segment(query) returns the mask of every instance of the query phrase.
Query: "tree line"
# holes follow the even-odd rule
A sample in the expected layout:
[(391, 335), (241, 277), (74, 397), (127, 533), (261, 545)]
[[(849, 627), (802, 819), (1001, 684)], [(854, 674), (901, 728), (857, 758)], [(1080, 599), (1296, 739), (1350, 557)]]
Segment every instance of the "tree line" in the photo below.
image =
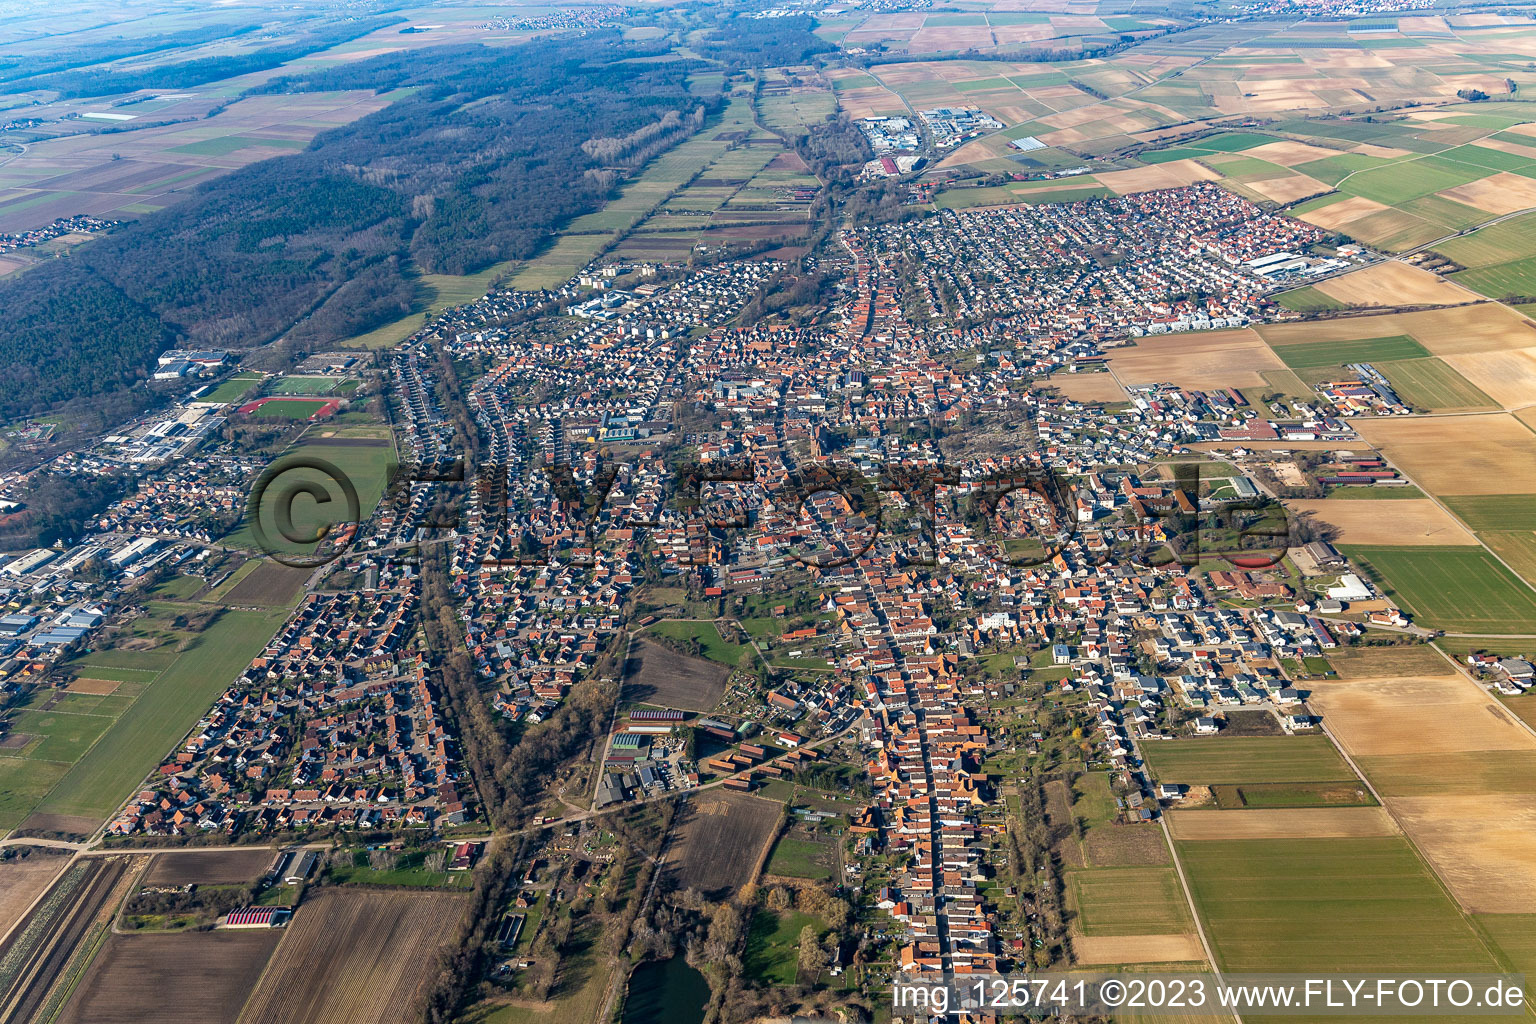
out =
[(416, 90), (383, 110), (316, 137), (308, 150), (248, 166), (195, 189), (183, 201), (82, 247), (68, 260), (52, 261), (0, 282), (0, 313), (9, 328), (0, 341), (0, 417), (28, 416), (73, 399), (114, 395), (145, 378), (159, 351), (174, 346), (244, 349), (272, 342), (294, 325), (306, 347), (315, 348), (381, 326), (414, 306), (417, 270), (466, 275), (501, 261), (532, 257), (561, 223), (599, 207), (619, 178), (581, 148), (592, 138), (624, 138), (675, 113), (675, 118), (642, 148), (675, 142), (702, 109), (721, 101), (690, 96), (685, 79), (696, 60), (633, 61), (666, 54), (624, 42), (617, 31), (601, 31), (581, 39), (535, 40), (508, 51), (469, 44), (386, 55), (309, 75), (264, 83), (261, 92), (299, 92), (329, 89)]

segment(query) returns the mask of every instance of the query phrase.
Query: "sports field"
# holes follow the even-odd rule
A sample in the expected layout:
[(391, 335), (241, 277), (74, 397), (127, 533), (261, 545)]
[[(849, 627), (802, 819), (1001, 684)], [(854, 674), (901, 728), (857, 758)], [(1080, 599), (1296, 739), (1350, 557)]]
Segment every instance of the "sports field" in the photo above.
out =
[(248, 371), (239, 373), (223, 382), (207, 394), (201, 397), (200, 401), (207, 402), (233, 403), (242, 400), (262, 379), (262, 374)]
[(1178, 843), (1178, 850), (1212, 948), (1222, 967), (1235, 971), (1494, 971), (1497, 963), (1408, 843), (1400, 837), (1216, 840)]
[(1419, 624), (1454, 632), (1497, 633), (1530, 633), (1536, 623), (1536, 592), (1481, 548), (1454, 546), (1409, 548), (1345, 545), (1343, 549), (1385, 592), (1409, 611)]
[(1352, 780), (1354, 775), (1325, 735), (1267, 737), (1213, 737), (1143, 743), (1142, 751), (1153, 777), (1158, 781), (1194, 785)]

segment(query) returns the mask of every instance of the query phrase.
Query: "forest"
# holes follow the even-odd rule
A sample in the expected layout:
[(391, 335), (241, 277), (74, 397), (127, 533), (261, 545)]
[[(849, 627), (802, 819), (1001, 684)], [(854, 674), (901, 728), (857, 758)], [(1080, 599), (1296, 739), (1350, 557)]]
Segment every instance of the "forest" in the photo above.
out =
[(144, 90), (185, 89), (229, 78), (273, 69), (293, 60), (343, 43), (405, 20), (397, 16), (381, 16), (347, 21), (301, 34), (291, 44), (260, 49), (250, 53), (213, 56), (133, 70), (101, 68), (62, 72), (30, 79), (26, 84), (29, 88), (57, 91), (61, 98), (89, 97)]
[[(11, 329), (0, 339), (0, 417), (28, 416), (75, 398), (115, 394), (145, 378), (157, 352), (175, 344), (240, 350), (271, 342), (297, 323), (307, 345), (326, 345), (396, 318), (411, 303), (411, 269), (458, 275), (534, 254), (560, 223), (596, 208), (630, 167), (695, 130), (709, 101), (689, 96), (685, 78), (694, 61), (635, 61), (660, 55), (603, 30), (572, 44), (571, 38), (537, 40), (506, 51), (476, 46), (439, 47), (377, 57), (302, 77), (270, 81), (263, 92), (413, 88), (417, 91), (376, 113), (318, 136), (306, 151), (253, 164), (194, 190), (187, 199), (83, 247), (69, 260), (51, 261), (0, 283), (0, 312)], [(643, 137), (639, 147), (584, 147), (585, 142)], [(659, 131), (639, 131), (659, 121), (669, 126)]]

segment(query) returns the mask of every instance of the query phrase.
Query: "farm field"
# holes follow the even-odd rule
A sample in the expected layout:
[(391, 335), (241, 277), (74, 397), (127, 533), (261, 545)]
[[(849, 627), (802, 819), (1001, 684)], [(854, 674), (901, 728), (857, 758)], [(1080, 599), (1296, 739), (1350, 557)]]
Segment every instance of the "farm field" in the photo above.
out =
[(1071, 871), (1068, 875), (1069, 905), (1077, 912), (1076, 927), (1086, 936), (1157, 935), (1186, 932), (1192, 924), (1183, 893), (1172, 867), (1131, 867)]
[(1346, 544), (1343, 549), (1386, 593), (1414, 615), (1420, 624), (1455, 632), (1490, 633), (1529, 633), (1531, 623), (1536, 621), (1536, 591), (1480, 548), (1444, 546), (1410, 548)]
[(1500, 404), (1451, 367), (1449, 360), (1480, 360), (1503, 355), (1503, 352), (1462, 356), (1450, 356), (1443, 360), (1435, 357), (1389, 361), (1373, 364), (1375, 369), (1386, 376), (1401, 399), (1414, 409), (1432, 412), (1463, 411), (1497, 411)]
[(1285, 366), (1256, 333), (1248, 329), (1188, 333), (1143, 340), (1132, 346), (1108, 350), (1108, 359), (1116, 377), (1128, 386), (1165, 382), (1196, 389), (1223, 387), (1265, 387), (1264, 370), (1281, 370)]
[(1475, 495), (1450, 495), (1443, 499), (1444, 504), (1472, 529), (1480, 533), (1496, 531), (1536, 531), (1536, 499), (1530, 495), (1514, 494), (1479, 494)]
[(1429, 357), (1430, 353), (1412, 338), (1400, 335), (1395, 337), (1367, 338), (1322, 345), (1305, 342), (1283, 344), (1271, 342), (1271, 346), (1287, 367), (1298, 371), (1341, 367), (1349, 363), (1407, 360)]
[[(375, 511), (398, 464), (393, 445), (388, 441), (362, 438), (336, 439), (302, 438), (269, 465), (282, 468), (287, 460), (318, 459), (334, 467), (334, 471), (302, 467), (280, 470), (263, 497), (263, 519), (271, 545), (280, 553), (299, 554), (311, 552), (314, 546), (288, 542), (274, 527), (276, 506), (282, 493), (302, 483), (312, 483), (332, 500), (323, 506), (309, 496), (299, 495), (292, 503), (291, 512), (294, 532), (301, 537), (315, 537), (323, 527), (345, 523), (348, 509), (340, 486), (333, 477), (349, 480), (357, 494), (360, 518), (366, 520)], [(225, 544), (257, 551), (261, 550), (248, 522), (244, 522), (223, 540)], [(281, 588), (277, 580), (291, 579), (268, 569), (258, 592), (267, 600), (273, 600)]]
[(1338, 542), (1349, 544), (1366, 544), (1406, 546), (1478, 545), (1477, 538), (1434, 502), (1426, 498), (1397, 500), (1391, 504), (1391, 515), (1384, 515), (1375, 502), (1341, 498), (1289, 500), (1285, 503), (1288, 508), (1312, 521), (1331, 524), (1339, 529)]
[(1228, 810), (1172, 810), (1167, 814), (1170, 831), (1175, 840), (1184, 841), (1392, 836), (1400, 833), (1391, 818), (1380, 806), (1365, 807), (1307, 807)]
[(1466, 380), (1504, 408), (1510, 410), (1524, 410), (1536, 404), (1536, 346), (1528, 348), (1450, 355), (1444, 359)]
[(1370, 838), (1257, 839), (1180, 842), (1177, 847), (1206, 931), (1221, 966), (1232, 971), (1477, 971), (1496, 970), (1492, 956), (1404, 839), (1397, 837)]
[(268, 871), (276, 861), (277, 853), (274, 849), (262, 847), (221, 851), (173, 853), (163, 853), (156, 855), (144, 877), (143, 885), (232, 885), (252, 882)]
[(44, 848), (24, 848), (17, 850), (17, 855), (0, 862), (0, 935), (4, 935), (19, 921), (34, 899), (39, 896), (69, 863), (68, 857)]
[(457, 895), (403, 892), (359, 892), (334, 890), (321, 893), (300, 906), (239, 1020), (244, 1024), (328, 1024), (333, 1021), (364, 1020), (388, 1024), (403, 1024), (412, 1019), (422, 991), (431, 979), (431, 972), (400, 971), (401, 963), (433, 963), (438, 952), (454, 935), (468, 898)]
[(1107, 373), (1058, 373), (1047, 379), (1043, 384), (1057, 390), (1065, 397), (1075, 401), (1099, 403), (1113, 403), (1126, 401), (1125, 390), (1116, 382), (1114, 375)]
[(653, 642), (638, 639), (624, 665), (624, 681), (621, 696), (622, 701), (698, 711), (711, 711), (723, 696), (730, 668), (707, 659), (690, 656)]
[[(1430, 354), (1441, 356), (1519, 349), (1536, 345), (1536, 326), (1517, 314), (1497, 304), (1484, 302), (1473, 306), (1438, 308), (1414, 312), (1366, 315), (1321, 321), (1256, 325), (1255, 330), (1270, 344), (1279, 347), (1309, 343), (1319, 346), (1319, 353), (1311, 357), (1314, 365), (1325, 365), (1323, 352), (1341, 343), (1354, 344), (1363, 340), (1411, 338)], [(1373, 353), (1377, 359), (1385, 356)]]
[(287, 566), (275, 561), (262, 560), (260, 565), (252, 572), (248, 574), (223, 595), (223, 602), (232, 606), (290, 607), (294, 604), (310, 574), (310, 570)]
[[(236, 1024), (247, 998), (284, 935), (280, 928), (254, 931), (226, 931), (108, 936), (58, 1018), (64, 1024), (155, 1024)], [(167, 991), (181, 991), (184, 997), (170, 1000), (163, 997)]]
[(22, 153), (6, 162), (4, 183), (12, 189), (0, 194), (0, 232), (24, 231), (76, 214), (115, 216), (164, 208), (188, 193), (192, 186), (215, 179), (230, 170), (302, 148), (319, 132), (377, 111), (389, 103), (368, 90), (278, 96), (249, 96), (214, 111), (221, 100), (210, 93), (182, 95), (177, 101), (154, 112), (154, 119), (171, 123), (149, 125), (125, 132), (80, 134), (33, 140)]
[[(187, 650), (169, 652), (164, 658), (144, 656), (145, 668), (132, 670), (138, 694), (33, 807), (35, 811), (27, 826), (87, 833), (95, 828), (151, 771), (274, 634), (286, 616), (286, 610), (264, 611), (224, 611), (205, 629), (194, 636)], [(97, 660), (113, 652), (85, 653), (74, 665), (84, 676), (113, 671), (111, 664), (96, 669)]]
[(1234, 784), (1276, 782), (1315, 782), (1353, 779), (1353, 773), (1325, 735), (1289, 737), (1213, 737), (1147, 742), (1143, 748), (1143, 755), (1154, 778), (1159, 781), (1196, 785)]
[(1536, 531), (1511, 532), (1490, 531), (1481, 535), (1486, 545), (1512, 568), (1526, 582), (1536, 588)]
[(1498, 911), (1536, 898), (1536, 738), (1505, 708), (1430, 649), (1412, 648), (1387, 652), (1349, 652), (1334, 659), (1341, 678), (1317, 683), (1312, 698), (1333, 732), (1366, 773), (1392, 812), (1461, 904), (1470, 911)]
[(1219, 785), (1211, 787), (1217, 806), (1226, 809), (1265, 809), (1375, 806), (1376, 802), (1362, 781), (1339, 781), (1318, 783), (1253, 783), (1240, 785)]
[(694, 888), (710, 899), (724, 899), (733, 896), (743, 886), (751, 882), (783, 811), (781, 803), (744, 794), (725, 791), (711, 791), (696, 795), (682, 805), (665, 858), (667, 872), (680, 888)]
[(1348, 306), (1357, 307), (1413, 305), (1451, 305), (1476, 301), (1478, 296), (1434, 273), (1392, 259), (1329, 280), (1315, 286), (1316, 290)]
[(1497, 413), (1428, 419), (1399, 417), (1376, 419), (1358, 418), (1353, 425), (1363, 438), (1377, 448), (1417, 484), (1437, 497), (1490, 494), (1536, 494), (1536, 462), (1529, 456), (1534, 433), (1514, 416)]

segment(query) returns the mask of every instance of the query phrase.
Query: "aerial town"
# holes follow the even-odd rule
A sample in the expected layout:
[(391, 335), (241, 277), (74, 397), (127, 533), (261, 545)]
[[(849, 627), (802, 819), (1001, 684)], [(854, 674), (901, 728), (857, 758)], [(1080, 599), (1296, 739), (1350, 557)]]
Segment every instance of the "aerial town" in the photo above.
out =
[[(353, 89), (351, 63), (243, 93), (235, 104), (351, 101), (383, 138), (391, 104), (444, 103), (504, 128), (549, 106), (408, 77), (416, 53), (452, 64), (490, 39), (543, 55), (504, 90), (592, 70), (539, 46), (576, 37), (638, 55), (602, 65), (617, 83), (676, 57), (708, 65), (624, 90), (592, 82), (583, 172), (538, 187), (569, 205), (512, 240), (441, 218), (544, 160), (442, 189), (407, 154), (320, 163), (378, 201), (377, 220), (322, 255), (319, 222), (230, 229), (239, 261), (300, 252), (184, 329), (152, 329), (113, 306), (145, 363), (100, 401), (10, 402), (0, 436), (0, 892), (0, 1022), (113, 1020), (125, 992), (161, 990), (184, 963), (229, 1005), (228, 1022), (740, 1024), (1008, 1019), (979, 1002), (941, 1010), (935, 985), (1083, 971), (1136, 975), (1343, 971), (1513, 976), (1532, 961), (1521, 929), (1536, 888), (1526, 770), (1536, 765), (1536, 606), (1529, 398), (1536, 334), (1518, 260), (1496, 261), (1536, 213), (1536, 121), (1508, 64), (1536, 23), (1521, 13), (1391, 16), (1398, 3), (1225, 3), (1222, 14), (934, 10), (926, 1), (745, 8), (720, 26), (693, 9), (430, 7), (407, 16), (347, 14), (373, 87)], [(1491, 72), (1424, 103), (1292, 115), (1286, 76), (1251, 83), (1246, 26), (1288, 22), (1274, 48), (1345, 34), (1361, 65), (1387, 60), (1356, 37), (1498, 33)], [(88, 261), (161, 213), (101, 204), (0, 235), (0, 277), (74, 273), (83, 303), (120, 270)], [(173, 110), (180, 94), (145, 88), (110, 104), (67, 77), (6, 133)], [(247, 136), (183, 141), (177, 150), (264, 176), (327, 136), (252, 125)], [(255, 345), (262, 309), (304, 261), (337, 274)], [(1348, 190), (1384, 171), (1434, 185), (1390, 204)], [(1213, 80), (1222, 109), (1186, 118), (1183, 93)], [(434, 230), (383, 256), (370, 238)], [(918, 62), (921, 34), (960, 42)], [(1063, 1019), (1127, 1019), (1081, 1003)], [(15, 345), (45, 336), (28, 313)]]

